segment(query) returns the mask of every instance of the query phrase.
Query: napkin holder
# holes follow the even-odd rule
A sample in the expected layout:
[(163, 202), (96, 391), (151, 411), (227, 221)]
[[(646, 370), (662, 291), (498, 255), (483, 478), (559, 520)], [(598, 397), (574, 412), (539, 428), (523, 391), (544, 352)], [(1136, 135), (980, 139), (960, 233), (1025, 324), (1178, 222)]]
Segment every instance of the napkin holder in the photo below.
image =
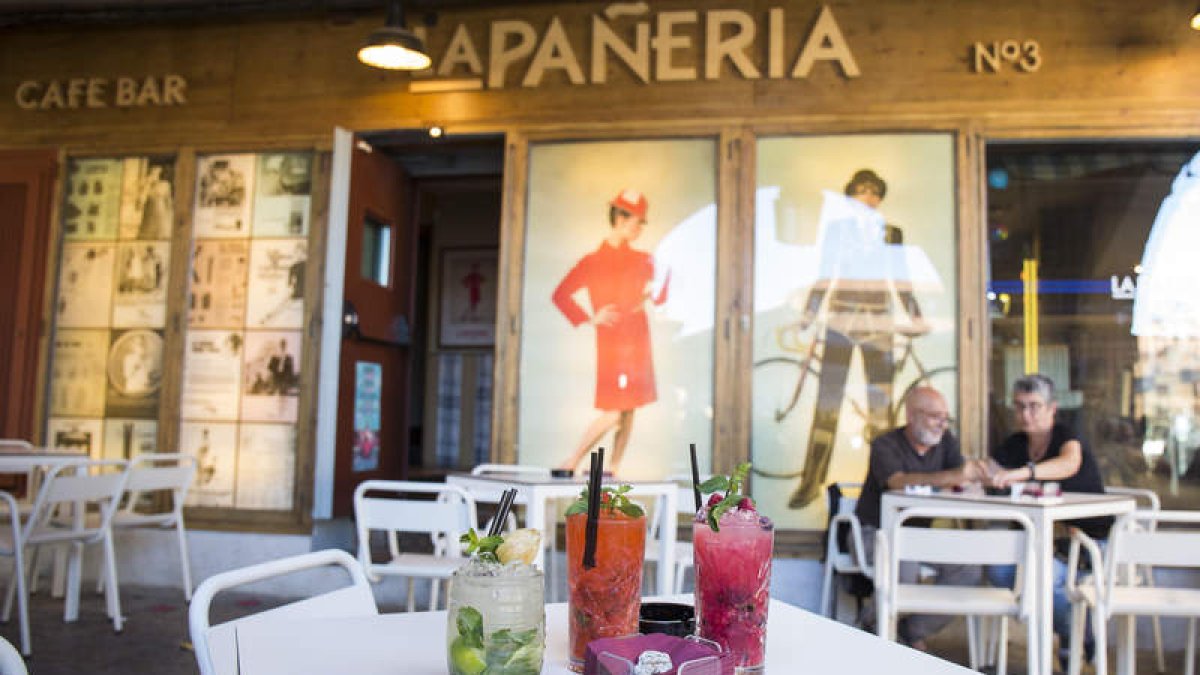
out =
[[(735, 675), (736, 655), (730, 652), (723, 652), (719, 644), (694, 636), (682, 638), (664, 634), (652, 634), (597, 639), (587, 645), (583, 675)], [(654, 667), (651, 663), (661, 663), (657, 657), (646, 655), (649, 651), (667, 655), (670, 659), (670, 667), (664, 671), (663, 666)]]

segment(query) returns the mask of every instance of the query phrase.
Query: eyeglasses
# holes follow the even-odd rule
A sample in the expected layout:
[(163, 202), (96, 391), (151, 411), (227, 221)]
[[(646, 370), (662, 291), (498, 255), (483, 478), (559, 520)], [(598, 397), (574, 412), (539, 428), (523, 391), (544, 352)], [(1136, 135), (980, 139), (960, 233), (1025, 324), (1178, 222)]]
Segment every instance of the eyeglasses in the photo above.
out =
[(1047, 408), (1045, 404), (1039, 401), (1025, 403), (1021, 402), (1014, 402), (1013, 407), (1017, 413), (1027, 412), (1026, 411), (1036, 414)]

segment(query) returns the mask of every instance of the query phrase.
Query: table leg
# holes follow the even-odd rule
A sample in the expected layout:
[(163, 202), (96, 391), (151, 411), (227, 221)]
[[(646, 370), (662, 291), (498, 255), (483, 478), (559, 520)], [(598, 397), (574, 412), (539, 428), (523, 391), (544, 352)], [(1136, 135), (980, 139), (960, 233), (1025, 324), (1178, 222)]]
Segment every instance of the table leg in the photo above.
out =
[(554, 532), (547, 527), (545, 515), (546, 511), (545, 507), (546, 497), (538, 491), (534, 491), (529, 494), (526, 506), (526, 527), (536, 530), (542, 534), (543, 540), (532, 563), (545, 572), (547, 584), (552, 583), (546, 567), (545, 551), (548, 537), (554, 536)]
[(659, 562), (657, 580), (657, 593), (662, 594), (668, 594), (673, 592), (674, 586), (675, 560), (675, 547), (677, 531), (677, 489), (672, 485), (665, 493), (663, 503), (663, 511), (660, 515)]
[(70, 549), (67, 566), (67, 583), (64, 606), (64, 622), (72, 622), (78, 620), (81, 582), (83, 544), (76, 542), (69, 543)]
[(1120, 675), (1132, 675), (1135, 671), (1136, 641), (1136, 616), (1127, 615), (1118, 618), (1117, 643), (1117, 657), (1116, 672)]
[(1052, 665), (1054, 649), (1053, 620), (1053, 521), (1043, 515), (1036, 519), (1037, 536), (1035, 561), (1036, 573), (1034, 591), (1036, 595), (1035, 614), (1034, 619), (1037, 623), (1036, 667), (1030, 670), (1040, 675), (1049, 675), (1054, 671)]

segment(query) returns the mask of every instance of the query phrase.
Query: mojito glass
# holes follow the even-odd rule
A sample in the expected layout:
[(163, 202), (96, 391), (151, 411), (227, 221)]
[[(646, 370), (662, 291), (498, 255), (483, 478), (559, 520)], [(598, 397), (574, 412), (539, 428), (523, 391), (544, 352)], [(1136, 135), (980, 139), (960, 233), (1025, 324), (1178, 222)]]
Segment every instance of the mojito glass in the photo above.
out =
[(736, 653), (737, 673), (761, 673), (763, 669), (774, 530), (773, 522), (752, 508), (734, 508), (724, 513), (719, 520), (720, 532), (713, 531), (707, 523), (707, 507), (699, 512), (693, 525), (696, 586), (695, 598), (699, 635), (720, 644), (723, 649)]
[(450, 675), (480, 675), (484, 673), (503, 673), (507, 675), (539, 675), (542, 669), (545, 639), (544, 579), (541, 571), (526, 563), (501, 564), (472, 558), (452, 576), (448, 593), (447, 662)]
[(586, 570), (582, 565), (587, 518), (586, 514), (571, 515), (566, 518), (567, 578), (569, 590), (569, 623), (570, 669), (582, 673), (588, 643), (596, 639), (633, 635), (638, 632), (640, 600), (646, 529), (645, 516), (632, 517), (615, 510), (601, 509), (598, 522), (595, 567)]

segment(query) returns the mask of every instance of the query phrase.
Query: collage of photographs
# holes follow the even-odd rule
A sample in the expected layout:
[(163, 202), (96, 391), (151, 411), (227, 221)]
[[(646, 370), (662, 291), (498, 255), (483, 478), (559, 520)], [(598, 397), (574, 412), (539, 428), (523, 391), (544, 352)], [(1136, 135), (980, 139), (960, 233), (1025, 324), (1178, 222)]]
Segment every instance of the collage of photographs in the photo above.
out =
[[(307, 257), (312, 167), (312, 153), (267, 153), (199, 156), (197, 162), (182, 390), (178, 411), (164, 411), (181, 419), (178, 450), (198, 457), (200, 472), (188, 505), (225, 508), (283, 510), (291, 509)], [(170, 254), (174, 207), (174, 158), (82, 159), (71, 163), (63, 215), (64, 240), (55, 314), (48, 438), (58, 446), (85, 449), (94, 457), (127, 458), (157, 446)]]

